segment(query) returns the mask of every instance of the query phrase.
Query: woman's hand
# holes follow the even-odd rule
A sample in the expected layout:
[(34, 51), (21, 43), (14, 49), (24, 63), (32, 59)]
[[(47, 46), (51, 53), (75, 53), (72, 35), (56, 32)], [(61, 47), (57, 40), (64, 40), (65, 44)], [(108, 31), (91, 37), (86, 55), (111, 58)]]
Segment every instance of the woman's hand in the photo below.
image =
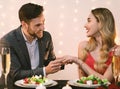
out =
[(61, 58), (65, 59), (63, 61), (64, 64), (73, 64), (71, 63), (75, 62), (75, 60), (76, 58), (72, 56), (68, 55), (66, 55)]

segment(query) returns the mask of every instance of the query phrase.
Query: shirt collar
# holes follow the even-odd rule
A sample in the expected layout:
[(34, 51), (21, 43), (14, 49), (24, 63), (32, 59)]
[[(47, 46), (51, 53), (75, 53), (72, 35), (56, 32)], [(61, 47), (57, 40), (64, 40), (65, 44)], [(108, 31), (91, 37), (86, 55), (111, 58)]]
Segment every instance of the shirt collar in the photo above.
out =
[[(22, 26), (21, 28), (22, 34), (24, 39), (25, 39), (26, 42), (29, 42), (26, 37), (22, 29)], [(36, 38), (32, 41), (37, 41), (37, 38)]]

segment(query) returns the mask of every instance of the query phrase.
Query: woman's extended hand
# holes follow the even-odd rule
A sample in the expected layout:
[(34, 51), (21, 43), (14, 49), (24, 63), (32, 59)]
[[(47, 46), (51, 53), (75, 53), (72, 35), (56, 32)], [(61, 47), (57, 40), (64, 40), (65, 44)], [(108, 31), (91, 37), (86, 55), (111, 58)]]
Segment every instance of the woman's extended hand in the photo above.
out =
[(65, 59), (63, 61), (64, 64), (73, 64), (71, 63), (75, 62), (76, 57), (68, 55), (66, 55), (61, 58)]

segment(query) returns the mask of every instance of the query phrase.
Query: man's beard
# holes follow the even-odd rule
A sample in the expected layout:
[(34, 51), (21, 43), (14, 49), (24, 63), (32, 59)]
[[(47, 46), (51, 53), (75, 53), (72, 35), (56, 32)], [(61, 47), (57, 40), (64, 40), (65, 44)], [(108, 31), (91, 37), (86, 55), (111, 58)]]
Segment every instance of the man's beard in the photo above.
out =
[(36, 38), (38, 36), (34, 33), (31, 33), (31, 28), (29, 26), (27, 33), (28, 31), (28, 33), (32, 38)]
[(32, 38), (36, 38), (37, 36), (34, 32), (34, 34), (29, 33), (29, 34)]
[(33, 33), (31, 28), (29, 26), (27, 31), (30, 36), (34, 39), (35, 38), (42, 38), (43, 36), (43, 31), (39, 30), (39, 31)]

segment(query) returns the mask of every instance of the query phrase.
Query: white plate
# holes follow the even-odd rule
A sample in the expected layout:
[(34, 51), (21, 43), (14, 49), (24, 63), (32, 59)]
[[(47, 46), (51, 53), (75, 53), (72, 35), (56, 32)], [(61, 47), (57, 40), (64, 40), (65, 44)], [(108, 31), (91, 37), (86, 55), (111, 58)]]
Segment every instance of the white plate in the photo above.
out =
[(98, 84), (91, 84), (93, 85), (83, 84), (77, 83), (77, 80), (72, 80), (68, 81), (68, 84), (74, 86), (87, 88), (97, 88), (102, 85)]
[[(16, 81), (15, 84), (16, 85), (20, 87), (31, 88), (35, 88), (40, 84), (25, 84), (23, 80), (23, 79)], [(45, 85), (47, 87), (51, 87), (57, 85), (58, 83), (56, 81), (48, 79), (48, 81), (42, 84)]]

